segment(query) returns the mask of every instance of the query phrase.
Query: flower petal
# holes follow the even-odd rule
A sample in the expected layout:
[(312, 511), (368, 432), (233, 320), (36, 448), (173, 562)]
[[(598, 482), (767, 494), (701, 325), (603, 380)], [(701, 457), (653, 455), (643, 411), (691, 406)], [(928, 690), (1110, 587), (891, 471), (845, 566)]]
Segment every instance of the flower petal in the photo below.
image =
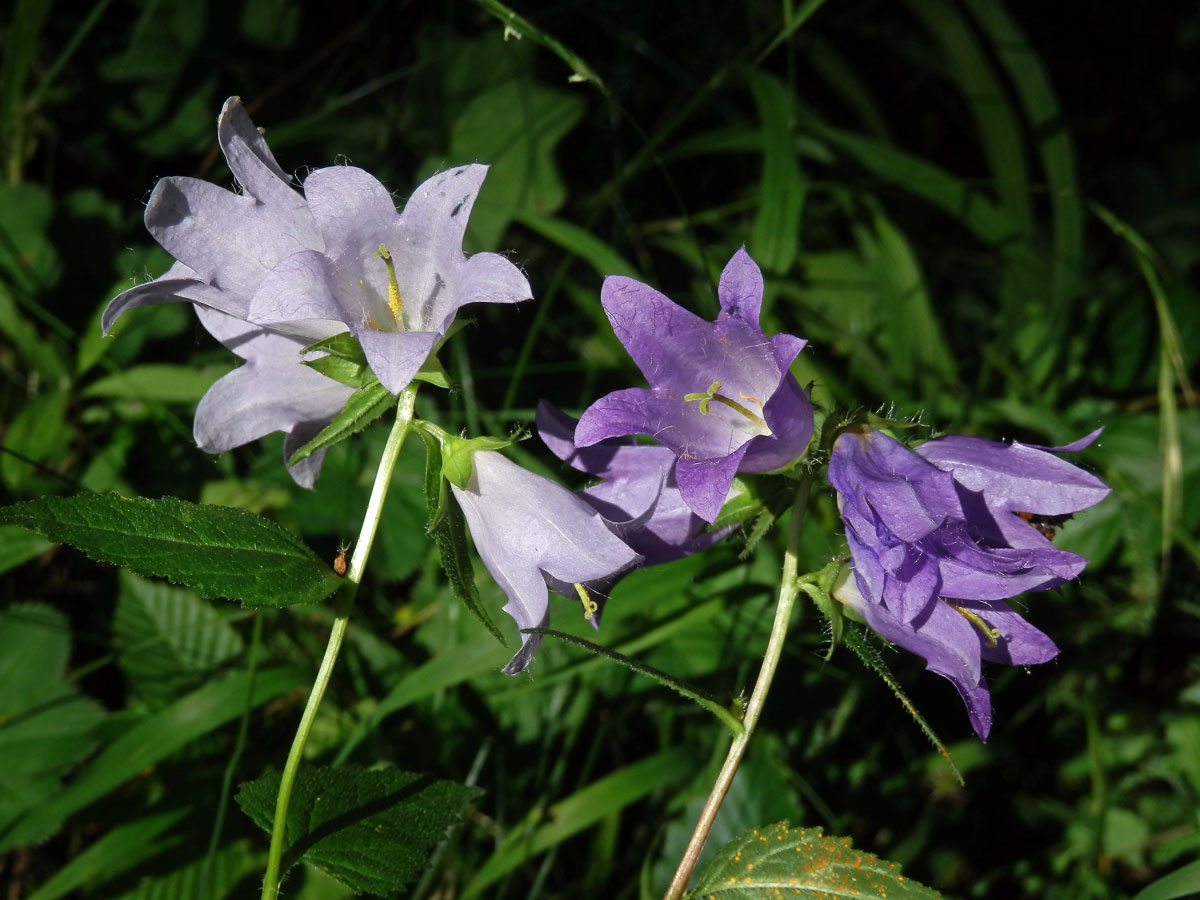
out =
[(943, 603), (929, 604), (928, 615), (908, 624), (903, 623), (884, 607), (865, 600), (852, 578), (836, 586), (834, 592), (838, 600), (851, 606), (861, 614), (870, 628), (887, 640), (926, 659), (928, 669), (950, 680), (959, 692), (966, 705), (972, 725), (980, 738), (986, 740), (991, 724), (991, 709), (990, 696), (982, 680), (980, 633), (967, 619)]
[(239, 315), (244, 311), (237, 299), (228, 293), (212, 287), (201, 280), (187, 267), (176, 261), (166, 273), (154, 280), (131, 288), (119, 294), (108, 303), (101, 319), (102, 333), (106, 335), (111, 331), (116, 321), (126, 311), (135, 308), (172, 302), (194, 302), (234, 315)]
[[(397, 278), (406, 303), (405, 314), (408, 327), (417, 330), (438, 330), (445, 326), (447, 317), (466, 301), (456, 296), (460, 286), (458, 273), (465, 260), (461, 247), (470, 213), (488, 170), (487, 166), (475, 164), (458, 167), (436, 174), (420, 185), (409, 199), (396, 225), (395, 247), (388, 245), (396, 260)], [(507, 290), (520, 291), (521, 287), (512, 281), (512, 272), (505, 276)], [(475, 293), (472, 302), (482, 299)]]
[(990, 627), (999, 631), (994, 648), (985, 639), (981, 648), (983, 658), (988, 661), (1013, 665), (1030, 665), (1044, 663), (1058, 655), (1059, 649), (1049, 637), (1029, 623), (1008, 604), (1001, 601), (985, 603), (966, 601), (960, 601), (956, 605), (975, 613)]
[(301, 251), (280, 262), (264, 279), (253, 296), (246, 315), (247, 321), (262, 325), (268, 325), (311, 343), (346, 329), (343, 323), (363, 321), (348, 315), (338, 303), (330, 287), (330, 275), (328, 263), (324, 255), (316, 251)]
[(352, 324), (350, 330), (360, 342), (369, 365), (381, 384), (393, 394), (397, 394), (405, 388), (424, 364), (440, 336), (431, 332), (402, 332), (380, 331)]
[(718, 296), (721, 309), (718, 320), (733, 316), (739, 318), (757, 328), (759, 324), (759, 317), (764, 286), (761, 270), (749, 255), (743, 245), (732, 257), (723, 270), (718, 283)]
[(307, 247), (299, 235), (291, 233), (269, 209), (251, 197), (236, 195), (216, 185), (186, 177), (166, 177), (157, 183), (146, 208), (145, 225), (160, 245), (211, 285), (248, 299), (271, 268), (282, 259)]
[(971, 490), (983, 492), (990, 507), (1047, 515), (1061, 515), (1076, 512), (1094, 505), (1108, 495), (1110, 489), (1095, 476), (1047, 451), (1020, 444), (1008, 445), (972, 437), (948, 436), (928, 441), (916, 448), (915, 452), (943, 470), (953, 473), (954, 479)]
[(218, 120), (218, 141), (233, 174), (245, 193), (271, 208), (273, 214), (290, 222), (291, 228), (305, 246), (316, 248), (321, 246), (319, 233), (304, 197), (291, 187), (292, 179), (278, 164), (261, 134), (250, 119), (238, 97), (231, 97), (225, 102)]
[(853, 502), (864, 519), (871, 520), (875, 514), (887, 530), (902, 541), (916, 541), (938, 528), (949, 517), (963, 518), (952, 476), (917, 456), (895, 440), (873, 429), (864, 432), (846, 431), (836, 438), (829, 465), (828, 479), (847, 502)]
[(453, 302), (434, 303), (427, 314), (431, 322), (439, 322), (438, 329), (444, 331), (457, 309), (467, 304), (483, 302), (496, 303), (513, 303), (532, 299), (532, 290), (526, 277), (512, 262), (497, 253), (479, 252), (468, 257), (457, 273), (457, 283), (454, 291), (446, 294), (447, 299), (452, 296)]
[(680, 458), (676, 465), (675, 474), (680, 492), (687, 505), (702, 519), (710, 523), (714, 521), (721, 510), (746, 449), (746, 445), (721, 458), (691, 459), (685, 456)]

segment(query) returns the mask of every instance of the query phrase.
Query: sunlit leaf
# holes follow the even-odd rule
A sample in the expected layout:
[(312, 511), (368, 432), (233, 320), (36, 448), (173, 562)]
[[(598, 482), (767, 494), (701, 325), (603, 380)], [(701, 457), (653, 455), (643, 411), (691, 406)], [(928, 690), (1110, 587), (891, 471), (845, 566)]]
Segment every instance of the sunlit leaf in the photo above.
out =
[(249, 606), (280, 606), (320, 600), (335, 592), (342, 580), (298, 538), (275, 523), (244, 510), (189, 503), (174, 497), (129, 499), (112, 493), (64, 498), (46, 497), (0, 509), (0, 524), (13, 524), (41, 533), (53, 541), (71, 544), (97, 560), (125, 566), (142, 575), (158, 576), (191, 587), (205, 597), (235, 599)]
[(901, 875), (899, 866), (853, 848), (848, 838), (823, 836), (821, 829), (788, 828), (785, 822), (760, 829), (756, 828), (725, 845), (703, 871), (696, 884), (685, 896), (689, 900), (772, 900), (779, 897), (795, 897), (801, 900), (827, 900), (832, 897), (865, 900), (937, 900), (939, 893)]

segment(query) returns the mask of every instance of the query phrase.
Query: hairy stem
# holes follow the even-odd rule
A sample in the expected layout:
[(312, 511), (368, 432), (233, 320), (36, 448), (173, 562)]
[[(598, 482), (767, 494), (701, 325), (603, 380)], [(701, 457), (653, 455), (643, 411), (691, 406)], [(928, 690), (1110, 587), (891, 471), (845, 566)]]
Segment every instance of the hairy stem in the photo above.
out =
[(717, 815), (745, 753), (761, 713), (781, 656), (791, 613), (798, 590), (798, 545), (812, 477), (806, 474), (798, 487), (794, 501), (785, 552), (775, 617), (759, 674), (748, 703), (743, 721), (744, 732), (735, 736), (665, 896), (663, 900), (679, 900), (683, 895)]
[(399, 394), (396, 419), (385, 446), (352, 558), (336, 600), (334, 621), (325, 652), (290, 750), (282, 775), (274, 817), (266, 872), (261, 896), (262, 900), (275, 900), (278, 896), (287, 813), (292, 790), (310, 732), (338, 656), (361, 577), (374, 540), (397, 458), (412, 421), (416, 387), (411, 385)]

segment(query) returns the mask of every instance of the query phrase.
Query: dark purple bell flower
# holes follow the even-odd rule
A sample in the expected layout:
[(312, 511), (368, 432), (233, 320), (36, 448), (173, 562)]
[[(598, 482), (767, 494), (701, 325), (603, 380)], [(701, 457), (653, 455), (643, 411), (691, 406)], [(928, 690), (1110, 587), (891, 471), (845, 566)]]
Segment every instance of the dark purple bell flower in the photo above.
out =
[(609, 439), (585, 448), (576, 448), (574, 441), (577, 420), (543, 400), (537, 407), (536, 421), (539, 437), (554, 454), (577, 470), (604, 480), (576, 493), (610, 523), (618, 535), (650, 565), (663, 563), (703, 551), (727, 536), (734, 526), (705, 532), (706, 523), (685, 503), (674, 478), (675, 454), (668, 447), (636, 444), (633, 439)]
[(1098, 503), (1110, 491), (1100, 480), (1052, 454), (1084, 449), (1100, 432), (1065, 447), (1045, 448), (1017, 443), (1006, 445), (975, 438), (950, 436), (925, 442), (913, 451), (883, 433), (863, 426), (845, 430), (835, 441), (827, 475), (836, 490), (853, 562), (854, 579), (843, 578), (833, 591), (839, 600), (858, 611), (872, 629), (888, 640), (924, 657), (928, 668), (949, 679), (961, 693), (976, 733), (985, 740), (991, 725), (990, 698), (982, 676), (982, 660), (1022, 666), (1047, 661), (1059, 653), (1055, 644), (1003, 601), (1024, 592), (1046, 590), (1078, 576), (1088, 560), (1056, 547), (1037, 526), (1044, 517), (1063, 517)]
[(721, 310), (715, 322), (706, 322), (650, 287), (627, 277), (611, 276), (604, 280), (601, 301), (615, 332), (651, 386), (617, 391), (598, 400), (584, 412), (574, 433), (577, 447), (588, 447), (610, 438), (636, 434), (648, 434), (673, 452), (675, 480), (685, 504), (701, 518), (712, 523), (720, 510), (737, 472), (766, 472), (785, 467), (803, 454), (813, 433), (812, 405), (788, 369), (806, 341), (785, 333), (767, 338), (758, 324), (764, 282), (759, 268), (742, 247), (724, 268), (717, 289)]

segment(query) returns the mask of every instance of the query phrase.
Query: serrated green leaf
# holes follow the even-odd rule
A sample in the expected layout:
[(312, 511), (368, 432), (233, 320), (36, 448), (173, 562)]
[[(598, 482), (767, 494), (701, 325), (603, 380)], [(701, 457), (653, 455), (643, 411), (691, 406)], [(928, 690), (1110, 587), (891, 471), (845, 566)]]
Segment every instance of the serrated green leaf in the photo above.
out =
[(444, 512), (446, 500), (448, 493), (445, 480), (442, 474), (441, 443), (434, 434), (424, 429), (418, 429), (426, 449), (426, 456), (423, 485), (425, 500), (428, 511), (427, 533), (433, 534), (439, 525)]
[[(460, 820), (463, 807), (483, 793), (480, 789), (438, 780), (431, 776), (392, 770), (365, 770), (354, 766), (334, 767), (301, 766), (295, 780), (285, 828), (283, 872), (302, 859), (314, 865), (356, 890), (382, 895), (400, 889), (422, 872), (434, 847), (443, 839), (448, 828)], [(265, 831), (271, 830), (281, 775), (276, 771), (241, 786), (236, 797), (241, 808)]]
[(202, 676), (241, 653), (244, 642), (225, 616), (190, 591), (151, 581), (123, 572), (113, 623), (113, 641), (120, 664), (131, 685), (141, 696), (156, 699), (171, 697), (194, 685)]
[(938, 900), (941, 894), (902, 875), (899, 866), (853, 848), (849, 838), (824, 836), (821, 829), (788, 828), (786, 823), (779, 823), (760, 829), (753, 829), (722, 847), (701, 874), (697, 883), (685, 896), (686, 900), (775, 900), (782, 896), (811, 900), (827, 900), (832, 897), (872, 900)]
[(396, 404), (397, 398), (376, 380), (355, 391), (348, 400), (342, 411), (320, 432), (309, 442), (295, 452), (289, 460), (288, 465), (295, 465), (318, 451), (329, 447), (360, 431)]
[(0, 524), (15, 524), (78, 548), (92, 558), (130, 568), (139, 574), (164, 577), (175, 583), (187, 585), (205, 597), (237, 600), (248, 606), (278, 606), (319, 601), (336, 591), (342, 580), (296, 536), (275, 523), (244, 510), (190, 503), (173, 497), (129, 499), (112, 493), (64, 498), (46, 497), (0, 509)]

